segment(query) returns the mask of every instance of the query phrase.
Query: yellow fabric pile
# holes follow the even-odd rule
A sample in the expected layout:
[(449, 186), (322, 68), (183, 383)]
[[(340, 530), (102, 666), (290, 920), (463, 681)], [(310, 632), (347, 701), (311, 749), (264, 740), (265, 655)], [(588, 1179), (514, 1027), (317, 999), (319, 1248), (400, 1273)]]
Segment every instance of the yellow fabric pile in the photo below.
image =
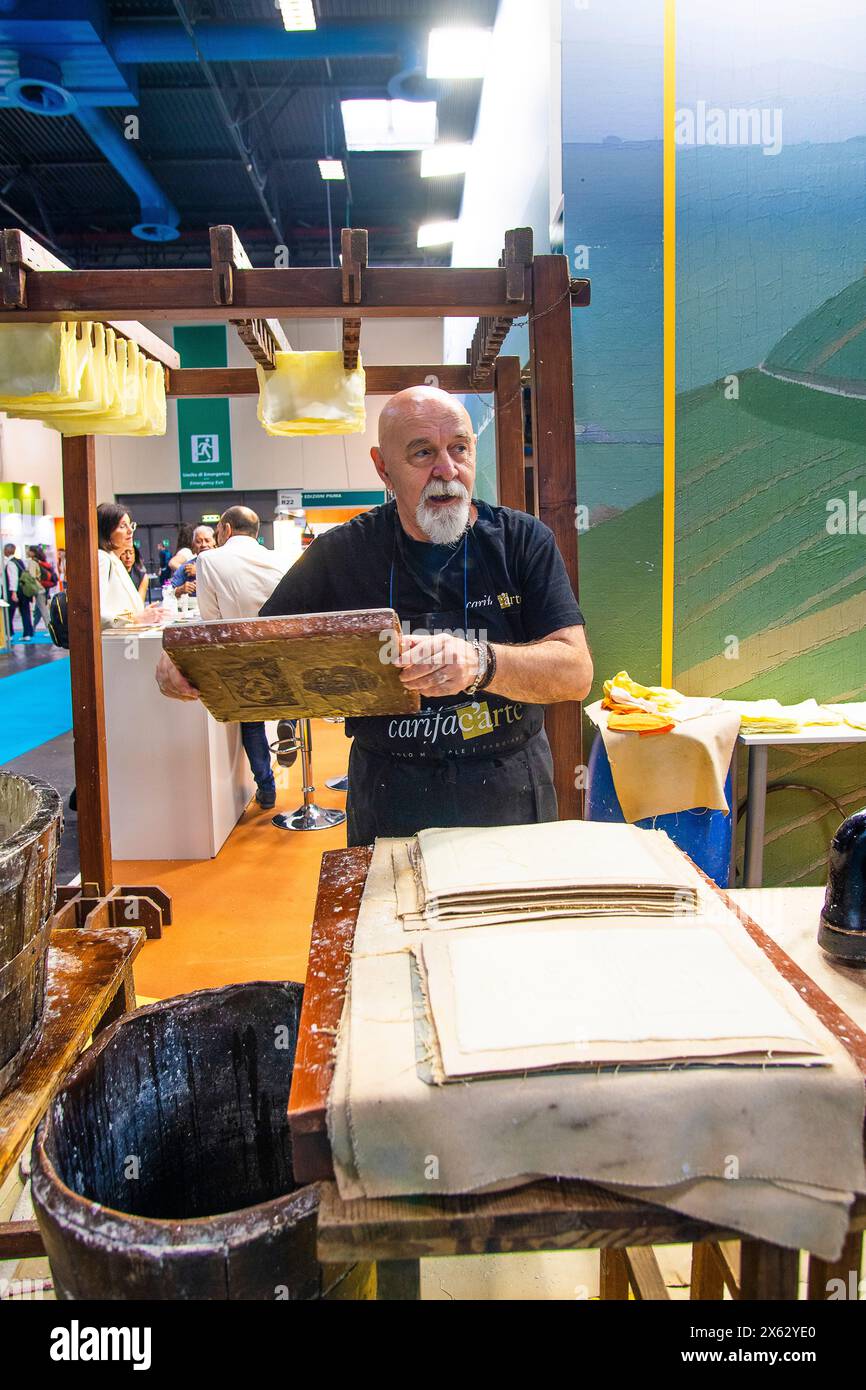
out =
[(13, 417), (35, 419), (67, 435), (101, 433), (121, 435), (162, 435), (166, 428), (165, 378), (161, 365), (143, 355), (136, 344), (115, 334), (114, 330), (98, 322), (0, 325), (0, 409)]
[(622, 671), (604, 683), (603, 708), (608, 711), (607, 728), (613, 731), (647, 733), (668, 732), (678, 724), (720, 708), (721, 702), (717, 699), (686, 697), (676, 690), (659, 687), (647, 687), (631, 679), (626, 671)]
[(805, 728), (816, 726), (836, 726), (844, 723), (844, 718), (832, 709), (820, 706), (813, 698), (797, 704), (785, 706), (774, 698), (752, 701), (726, 701), (726, 706), (741, 715), (741, 733), (796, 733)]
[(834, 705), (822, 705), (812, 698), (793, 705), (783, 705), (777, 699), (739, 700), (687, 697), (672, 689), (644, 686), (630, 677), (627, 671), (621, 671), (604, 683), (601, 707), (607, 711), (607, 728), (612, 731), (647, 733), (668, 732), (685, 721), (709, 712), (728, 711), (740, 716), (740, 733), (795, 734), (813, 728), (850, 728), (866, 732), (866, 702)]
[(275, 354), (275, 370), (257, 369), (259, 385), (258, 418), (267, 434), (278, 437), (343, 435), (363, 432), (366, 426), (365, 397), (365, 374), (360, 359), (355, 371), (345, 371), (342, 352), (279, 352)]
[(866, 702), (858, 702), (841, 705), (828, 705), (823, 708), (838, 716), (841, 722), (858, 731), (866, 731)]

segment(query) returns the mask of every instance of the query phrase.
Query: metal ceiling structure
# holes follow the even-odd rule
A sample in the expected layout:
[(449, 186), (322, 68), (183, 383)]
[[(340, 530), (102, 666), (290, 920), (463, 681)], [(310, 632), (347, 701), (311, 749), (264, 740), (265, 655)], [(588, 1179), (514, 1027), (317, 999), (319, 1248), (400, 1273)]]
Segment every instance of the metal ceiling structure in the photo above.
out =
[[(236, 226), (255, 266), (274, 265), (276, 246), (285, 246), (291, 265), (327, 265), (337, 262), (341, 226), (368, 226), (372, 262), (379, 264), (449, 264), (449, 247), (418, 251), (417, 225), (458, 216), (463, 177), (420, 179), (420, 153), (346, 153), (340, 99), (400, 94), (438, 99), (438, 140), (464, 142), (473, 136), (482, 82), (478, 80), (443, 81), (431, 88), (422, 71), (428, 30), (445, 25), (492, 27), (498, 0), (314, 0), (318, 27), (315, 35), (287, 35), (272, 0), (20, 0), (4, 0), (0, 13), (0, 217), (31, 232), (69, 264), (95, 267), (208, 266), (208, 226), (221, 222)], [(64, 115), (21, 108), (30, 82), (42, 82), (63, 112), (64, 85), (80, 89)], [(316, 161), (325, 155), (343, 159), (348, 178), (328, 184), (321, 179)], [(297, 48), (317, 56), (271, 58), (300, 39)], [(99, 42), (82, 48), (83, 33), (97, 35)], [(133, 115), (135, 139), (125, 138)]]

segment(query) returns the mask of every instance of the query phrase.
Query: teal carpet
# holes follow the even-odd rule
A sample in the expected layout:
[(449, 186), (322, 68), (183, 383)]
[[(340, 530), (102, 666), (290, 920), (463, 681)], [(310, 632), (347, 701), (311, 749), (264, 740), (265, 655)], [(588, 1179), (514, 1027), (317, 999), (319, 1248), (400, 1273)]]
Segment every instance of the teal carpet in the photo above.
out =
[(72, 728), (72, 715), (69, 658), (51, 661), (0, 680), (0, 766), (65, 732)]

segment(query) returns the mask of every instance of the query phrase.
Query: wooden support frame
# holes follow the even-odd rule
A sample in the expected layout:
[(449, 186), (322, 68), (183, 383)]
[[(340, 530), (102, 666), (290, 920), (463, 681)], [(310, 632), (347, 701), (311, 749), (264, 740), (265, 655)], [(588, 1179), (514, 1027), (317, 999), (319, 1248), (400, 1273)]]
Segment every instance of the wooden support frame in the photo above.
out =
[[(366, 232), (357, 228), (342, 231), (343, 263), (339, 269), (252, 268), (234, 229), (226, 225), (211, 229), (212, 266), (203, 270), (70, 270), (16, 228), (0, 233), (0, 323), (106, 320), (167, 367), (167, 392), (178, 398), (254, 394), (259, 389), (254, 368), (180, 369), (178, 354), (137, 323), (137, 319), (229, 321), (236, 324), (258, 365), (272, 364), (274, 352), (289, 347), (279, 317), (344, 319), (344, 362), (353, 362), (364, 317), (480, 317), (475, 360), (465, 366), (367, 367), (368, 393), (393, 394), (406, 386), (433, 381), (443, 389), (460, 393), (491, 389), (503, 415), (496, 425), (500, 444), (500, 501), (523, 510), (523, 408), (514, 364), (498, 356), (504, 333), (517, 316), (529, 314), (534, 456), (539, 515), (552, 529), (577, 592), (576, 480), (571, 373), (571, 305), (589, 302), (589, 281), (570, 279), (564, 256), (533, 257), (530, 229), (508, 231), (500, 265), (494, 268), (369, 268)], [(69, 587), (75, 598), (70, 607), (71, 658), (83, 881), (105, 895), (112, 891), (95, 524), (95, 470), (92, 438), (67, 438), (62, 442)], [(580, 707), (554, 704), (546, 712), (561, 817), (579, 816), (582, 798), (575, 789), (576, 770), (582, 760)]]
[[(252, 264), (235, 230), (231, 225), (222, 224), (210, 228), (210, 246), (214, 299), (217, 304), (231, 306), (234, 302), (235, 271), (252, 269)], [(275, 353), (279, 351), (291, 351), (290, 343), (278, 319), (257, 317), (253, 318), (233, 318), (229, 319), (257, 363), (269, 371), (275, 367)]]
[(136, 927), (142, 929), (149, 940), (161, 938), (163, 926), (170, 924), (172, 917), (171, 898), (157, 886), (124, 885), (116, 886), (104, 895), (97, 891), (95, 885), (83, 883), (81, 887), (58, 886), (54, 926), (58, 928), (88, 929), (114, 927)]
[[(362, 301), (362, 276), (368, 265), (368, 232), (364, 229), (343, 228), (341, 232), (341, 248), (342, 300), (345, 305), (360, 305)], [(353, 372), (358, 366), (362, 320), (358, 318), (344, 318), (342, 344), (344, 370)]]
[(68, 606), (70, 666), (73, 713), (74, 759), (76, 777), (81, 883), (95, 886), (99, 895), (109, 894), (113, 887), (108, 800), (108, 780), (98, 568), (96, 476), (94, 437), (89, 436), (62, 437), (63, 494), (66, 542), (67, 587), (72, 599)]
[[(410, 386), (428, 384), (432, 378), (444, 390), (458, 394), (469, 394), (472, 390), (468, 367), (460, 365), (414, 365), (380, 366), (365, 366), (366, 395), (391, 395)], [(167, 393), (170, 397), (183, 398), (225, 396), (234, 397), (257, 395), (259, 388), (256, 371), (252, 368), (183, 368), (169, 374)]]
[(525, 466), (523, 392), (519, 357), (508, 356), (497, 358), (494, 371), (494, 420), (496, 435), (497, 496), (499, 504), (518, 510), (525, 510)]
[(531, 299), (531, 268), (533, 256), (533, 236), (531, 228), (520, 228), (506, 233), (504, 250), (498, 264), (506, 270), (506, 297), (515, 304), (512, 314), (481, 316), (466, 356), (474, 389), (490, 389), (495, 361), (519, 311), (528, 309)]
[[(28, 272), (67, 271), (68, 267), (19, 229), (3, 229), (0, 235), (0, 301), (4, 309), (26, 310), (28, 306)], [(180, 367), (180, 355), (155, 334), (139, 323), (127, 320), (108, 320), (106, 324), (121, 336), (136, 343), (142, 352), (165, 367)], [(68, 317), (59, 311), (54, 318)], [(29, 284), (35, 281), (30, 277)]]
[[(566, 257), (549, 255), (534, 258), (532, 269), (532, 304), (529, 317), (534, 466), (540, 519), (552, 529), (575, 594), (578, 595), (578, 565), (576, 463), (571, 326), (571, 285)], [(545, 722), (554, 757), (554, 779), (561, 819), (582, 818), (583, 804), (582, 784), (583, 746), (581, 707), (573, 703), (558, 703), (546, 708)]]
[[(340, 268), (256, 268), (233, 271), (233, 309), (214, 302), (212, 269), (62, 270), (28, 276), (26, 318), (46, 322), (62, 319), (122, 320), (144, 318), (176, 322), (233, 319), (240, 310), (245, 318), (357, 318), (359, 305), (342, 303)], [(374, 268), (365, 271), (362, 317), (471, 317), (514, 313), (515, 304), (507, 299), (505, 268)], [(0, 312), (0, 323), (23, 319), (23, 314), (6, 307)]]

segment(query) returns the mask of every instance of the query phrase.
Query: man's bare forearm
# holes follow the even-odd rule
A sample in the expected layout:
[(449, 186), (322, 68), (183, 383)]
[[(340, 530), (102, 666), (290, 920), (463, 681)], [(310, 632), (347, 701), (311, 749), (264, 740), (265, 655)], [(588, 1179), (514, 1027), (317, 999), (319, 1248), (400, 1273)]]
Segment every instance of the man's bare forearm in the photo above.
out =
[(592, 659), (584, 641), (577, 643), (551, 637), (539, 643), (511, 646), (493, 643), (496, 660), (496, 673), (487, 690), (503, 697), (523, 702), (544, 704), (583, 700), (591, 688), (593, 673)]

